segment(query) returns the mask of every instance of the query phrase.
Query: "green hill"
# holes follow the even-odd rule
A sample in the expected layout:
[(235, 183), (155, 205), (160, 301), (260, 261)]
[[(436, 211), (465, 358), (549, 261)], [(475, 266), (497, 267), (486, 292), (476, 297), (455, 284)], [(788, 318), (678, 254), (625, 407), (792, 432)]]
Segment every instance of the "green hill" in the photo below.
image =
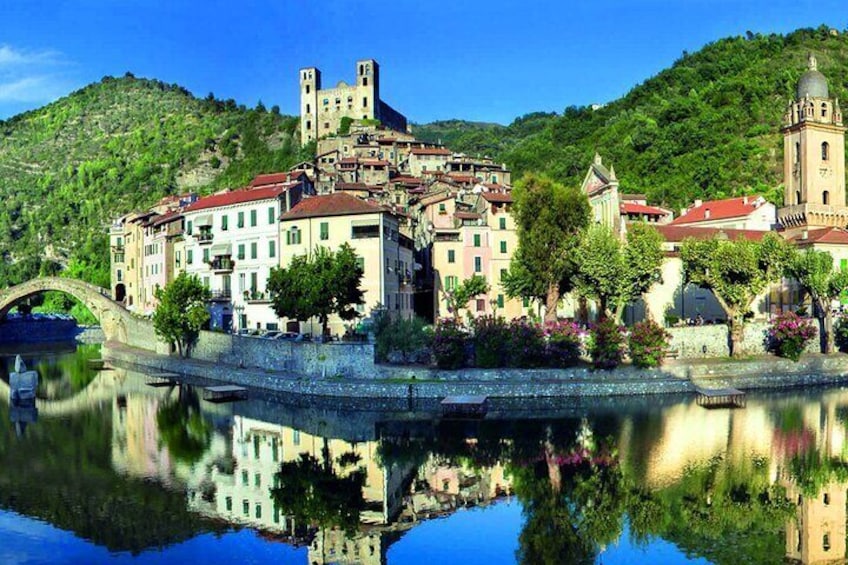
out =
[(40, 109), (0, 122), (0, 224), (0, 287), (43, 274), (53, 274), (67, 268), (76, 276), (108, 286), (108, 225), (112, 218), (137, 208), (151, 205), (164, 195), (196, 190), (205, 193), (222, 186), (242, 186), (256, 173), (284, 169), (305, 156), (299, 145), (296, 118), (281, 116), (275, 107), (270, 112), (260, 105), (250, 110), (230, 100), (197, 99), (183, 88), (153, 80), (137, 79), (130, 75), (118, 79), (108, 77)]
[(453, 149), (472, 154), (485, 154), (506, 162), (513, 170), (515, 179), (528, 170), (542, 171), (568, 183), (580, 183), (596, 150), (607, 163), (613, 163), (624, 191), (646, 193), (652, 201), (678, 209), (698, 197), (715, 198), (758, 192), (779, 203), (782, 197), (782, 137), (779, 131), (787, 102), (793, 97), (797, 78), (805, 71), (808, 52), (816, 53), (820, 70), (828, 77), (831, 96), (844, 99), (848, 88), (848, 32), (835, 34), (826, 27), (799, 30), (787, 35), (756, 35), (724, 39), (712, 43), (693, 54), (684, 54), (673, 66), (632, 89), (627, 95), (599, 109), (569, 107), (560, 115), (529, 114), (506, 126), (482, 127), (478, 124), (463, 122), (442, 122), (417, 126), (414, 131), (423, 138), (451, 140)]

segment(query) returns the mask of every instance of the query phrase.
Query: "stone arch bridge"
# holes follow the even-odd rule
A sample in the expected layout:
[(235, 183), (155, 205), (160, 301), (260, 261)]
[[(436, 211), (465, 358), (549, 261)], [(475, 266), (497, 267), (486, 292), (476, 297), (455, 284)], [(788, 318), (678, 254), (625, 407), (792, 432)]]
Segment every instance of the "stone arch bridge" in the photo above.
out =
[[(156, 339), (152, 324), (148, 321), (135, 317), (119, 303), (111, 299), (107, 290), (85, 282), (73, 279), (53, 277), (44, 277), (30, 280), (19, 285), (0, 290), (0, 322), (4, 321), (10, 309), (27, 298), (49, 291), (57, 291), (65, 293), (77, 299), (84, 304), (99, 321), (107, 341), (117, 342), (147, 349), (155, 349)], [(2, 331), (2, 324), (0, 324), (0, 334)]]

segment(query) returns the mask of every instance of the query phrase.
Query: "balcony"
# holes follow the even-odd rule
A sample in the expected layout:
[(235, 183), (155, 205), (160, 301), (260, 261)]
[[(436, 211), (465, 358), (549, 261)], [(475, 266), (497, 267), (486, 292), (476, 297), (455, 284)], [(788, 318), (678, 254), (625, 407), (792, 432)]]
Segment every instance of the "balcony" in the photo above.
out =
[(264, 303), (271, 303), (271, 297), (268, 291), (261, 292), (253, 290), (255, 291), (244, 291), (244, 299), (248, 304), (257, 303), (255, 304)]
[(195, 234), (195, 238), (199, 244), (211, 244), (213, 239), (213, 234), (209, 231), (202, 231)]
[(232, 295), (231, 290), (221, 290), (211, 291), (209, 300), (213, 302), (230, 302)]
[(226, 256), (216, 256), (209, 264), (211, 269), (216, 273), (228, 273), (232, 272), (234, 267), (235, 263), (230, 257)]

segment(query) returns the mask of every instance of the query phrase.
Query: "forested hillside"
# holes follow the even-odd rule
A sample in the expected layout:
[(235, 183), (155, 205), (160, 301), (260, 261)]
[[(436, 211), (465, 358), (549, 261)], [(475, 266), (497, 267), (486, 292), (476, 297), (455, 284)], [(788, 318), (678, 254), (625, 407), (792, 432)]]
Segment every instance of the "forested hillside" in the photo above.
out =
[(614, 165), (624, 191), (646, 193), (652, 201), (678, 209), (697, 197), (714, 198), (758, 192), (779, 203), (782, 192), (782, 138), (779, 132), (786, 105), (793, 96), (797, 79), (806, 69), (808, 52), (816, 54), (819, 68), (828, 78), (832, 97), (844, 98), (848, 84), (848, 34), (824, 28), (799, 30), (788, 35), (756, 35), (718, 40), (693, 54), (684, 54), (672, 67), (638, 85), (625, 96), (599, 109), (568, 107), (561, 115), (529, 114), (506, 126), (453, 121), (416, 126), (415, 133), (423, 138), (450, 140), (452, 149), (474, 154), (484, 154), (506, 162), (515, 171), (514, 178), (527, 171), (543, 171), (569, 183), (579, 183), (596, 151)]
[(119, 79), (108, 77), (40, 109), (0, 122), (0, 254), (0, 287), (69, 268), (72, 275), (108, 286), (108, 225), (113, 217), (137, 208), (151, 205), (164, 195), (190, 190), (206, 192), (222, 186), (243, 186), (255, 173), (284, 169), (312, 152), (300, 149), (296, 118), (281, 116), (277, 108), (266, 110), (261, 104), (250, 110), (230, 100), (197, 99), (182, 87), (126, 76)]

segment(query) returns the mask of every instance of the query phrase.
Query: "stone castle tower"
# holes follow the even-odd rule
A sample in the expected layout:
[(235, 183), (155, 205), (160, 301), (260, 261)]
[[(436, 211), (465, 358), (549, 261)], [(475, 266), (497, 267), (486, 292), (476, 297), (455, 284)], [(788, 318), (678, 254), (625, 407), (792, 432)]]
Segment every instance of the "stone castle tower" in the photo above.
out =
[(846, 205), (844, 133), (843, 119), (838, 100), (830, 97), (826, 76), (817, 70), (816, 56), (809, 54), (809, 68), (800, 78), (797, 84), (795, 100), (791, 101), (784, 117), (784, 206), (778, 210), (778, 223), (790, 232), (809, 228), (848, 227), (848, 209)]
[(337, 133), (343, 117), (355, 120), (379, 120), (384, 127), (405, 133), (407, 129), (407, 119), (380, 99), (380, 71), (378, 63), (373, 58), (356, 61), (356, 82), (351, 86), (341, 80), (334, 88), (322, 89), (320, 69), (312, 67), (299, 70), (300, 96), (301, 143), (305, 144), (313, 140)]

